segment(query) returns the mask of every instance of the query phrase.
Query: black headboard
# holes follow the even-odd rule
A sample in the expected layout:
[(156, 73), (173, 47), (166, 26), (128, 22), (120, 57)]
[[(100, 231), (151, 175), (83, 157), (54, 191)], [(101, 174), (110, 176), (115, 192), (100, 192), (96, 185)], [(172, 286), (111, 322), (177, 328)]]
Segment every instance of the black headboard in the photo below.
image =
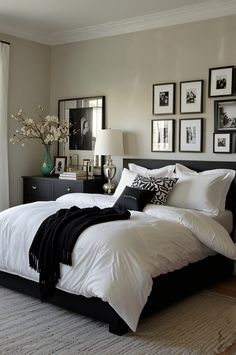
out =
[(236, 170), (236, 161), (204, 161), (190, 160), (192, 161), (186, 160), (170, 160), (158, 159), (160, 160), (154, 159), (144, 159), (127, 158), (123, 159), (123, 166), (127, 168), (128, 168), (128, 163), (132, 163), (152, 169), (159, 168), (168, 165), (174, 165), (172, 164), (178, 163), (182, 164), (194, 170), (199, 171), (200, 171), (223, 168)]
[[(194, 161), (180, 160), (165, 160), (143, 159), (134, 159), (123, 159), (123, 167), (128, 168), (128, 163), (132, 163), (151, 169), (159, 168), (167, 165), (171, 165), (177, 163), (183, 164), (191, 169), (198, 171), (198, 172), (206, 170), (217, 169), (221, 168), (228, 169), (236, 170), (236, 161), (226, 161), (228, 162), (220, 161), (198, 161), (192, 160)], [(234, 216), (234, 224), (236, 221), (236, 176), (231, 185), (228, 195), (227, 194), (226, 208), (232, 211)]]

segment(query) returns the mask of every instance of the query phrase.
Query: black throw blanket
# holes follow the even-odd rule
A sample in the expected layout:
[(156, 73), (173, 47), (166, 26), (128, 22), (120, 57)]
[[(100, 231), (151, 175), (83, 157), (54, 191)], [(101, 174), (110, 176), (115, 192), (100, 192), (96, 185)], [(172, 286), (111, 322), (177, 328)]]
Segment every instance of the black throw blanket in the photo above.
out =
[(97, 207), (85, 208), (82, 209), (78, 207), (74, 206), (69, 209), (60, 209), (54, 214), (45, 219), (40, 226), (34, 238), (29, 251), (29, 265), (40, 274), (39, 281), (40, 293), (42, 301), (45, 301), (48, 297), (52, 296), (54, 290), (57, 283), (60, 278), (60, 262), (72, 266), (72, 252), (75, 244), (79, 236), (86, 228), (95, 224), (118, 220), (130, 219), (130, 212), (127, 210), (121, 210), (114, 208), (107, 208), (101, 209)]

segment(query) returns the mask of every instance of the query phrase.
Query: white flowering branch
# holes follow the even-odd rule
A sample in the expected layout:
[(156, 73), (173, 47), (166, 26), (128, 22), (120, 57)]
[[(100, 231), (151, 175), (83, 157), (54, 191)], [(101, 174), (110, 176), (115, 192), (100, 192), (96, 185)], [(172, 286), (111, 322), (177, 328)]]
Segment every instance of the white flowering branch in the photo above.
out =
[(15, 114), (12, 115), (12, 118), (16, 120), (19, 124), (20, 128), (16, 130), (12, 137), (10, 139), (11, 144), (19, 143), (25, 139), (39, 139), (44, 144), (50, 144), (55, 141), (62, 143), (66, 143), (70, 134), (69, 131), (70, 126), (65, 120), (59, 125), (59, 120), (57, 116), (51, 116), (47, 115), (45, 118), (43, 115), (43, 108), (39, 105), (39, 116), (37, 120), (31, 118), (25, 117), (23, 110), (21, 109)]

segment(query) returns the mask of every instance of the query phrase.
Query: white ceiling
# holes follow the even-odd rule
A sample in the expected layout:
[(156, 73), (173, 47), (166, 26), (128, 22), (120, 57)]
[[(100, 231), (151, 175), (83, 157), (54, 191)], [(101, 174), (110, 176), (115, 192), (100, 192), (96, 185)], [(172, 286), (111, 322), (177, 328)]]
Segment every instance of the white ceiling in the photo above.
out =
[(236, 0), (0, 0), (0, 32), (24, 38), (51, 45), (91, 39), (155, 28), (218, 17), (227, 15), (236, 14)]

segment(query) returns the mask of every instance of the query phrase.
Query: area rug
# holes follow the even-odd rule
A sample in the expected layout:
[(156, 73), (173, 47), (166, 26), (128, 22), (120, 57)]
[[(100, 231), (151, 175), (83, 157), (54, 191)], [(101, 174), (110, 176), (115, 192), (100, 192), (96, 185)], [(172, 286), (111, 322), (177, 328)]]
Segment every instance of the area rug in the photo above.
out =
[(76, 314), (46, 303), (42, 303), (38, 300), (4, 288), (0, 287), (0, 354), (18, 354), (47, 355), (51, 354), (62, 355), (82, 354), (111, 355), (121, 354), (148, 355), (156, 354), (171, 355), (209, 355), (223, 352), (236, 342), (236, 299), (204, 291), (189, 297), (168, 307), (152, 316), (141, 320), (136, 333), (131, 332), (121, 337), (108, 333), (108, 325)]

